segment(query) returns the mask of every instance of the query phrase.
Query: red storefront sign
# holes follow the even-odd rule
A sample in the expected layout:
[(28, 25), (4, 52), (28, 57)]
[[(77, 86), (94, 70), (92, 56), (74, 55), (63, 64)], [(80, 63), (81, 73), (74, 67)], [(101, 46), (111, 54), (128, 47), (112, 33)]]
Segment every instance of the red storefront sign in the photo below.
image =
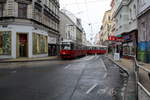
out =
[(27, 42), (27, 35), (25, 34), (19, 34), (19, 42), (24, 44), (25, 43)]
[(124, 40), (123, 37), (110, 36), (109, 35), (108, 40), (113, 41), (119, 41), (120, 42)]
[(116, 39), (116, 37), (114, 36), (110, 36), (109, 35), (108, 40), (113, 41), (117, 40)]

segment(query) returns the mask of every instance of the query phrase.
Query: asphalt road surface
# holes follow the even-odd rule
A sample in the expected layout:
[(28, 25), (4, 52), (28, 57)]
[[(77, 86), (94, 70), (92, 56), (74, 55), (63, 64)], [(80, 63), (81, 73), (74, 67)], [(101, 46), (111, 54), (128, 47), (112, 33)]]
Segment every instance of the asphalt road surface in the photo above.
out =
[(122, 84), (122, 77), (121, 77), (119, 72), (119, 68), (111, 63), (100, 55), (96, 55), (92, 56), (87, 56), (79, 59), (69, 60), (46, 61), (38, 62), (15, 63), (5, 64), (0, 64), (0, 66), (10, 66), (10, 69), (0, 69), (0, 100), (116, 100), (115, 94), (114, 90), (117, 89), (121, 88)]

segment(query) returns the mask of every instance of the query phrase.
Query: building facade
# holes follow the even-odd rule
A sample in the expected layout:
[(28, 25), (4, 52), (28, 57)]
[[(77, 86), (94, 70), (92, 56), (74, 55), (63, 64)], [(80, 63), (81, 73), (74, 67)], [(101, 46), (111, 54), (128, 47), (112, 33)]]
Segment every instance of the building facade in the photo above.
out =
[(137, 15), (138, 19), (138, 28), (139, 32), (138, 39), (138, 54), (137, 56), (138, 60), (145, 62), (150, 63), (150, 27), (149, 29), (150, 25), (150, 0), (138, 0), (138, 17)]
[(60, 39), (61, 41), (66, 40), (71, 40), (76, 41), (76, 35), (75, 24), (71, 19), (71, 18), (64, 13), (65, 12), (60, 11)]
[(66, 39), (69, 40), (73, 40), (74, 42), (78, 44), (82, 44), (83, 31), (84, 33), (82, 26), (81, 21), (82, 20), (76, 17), (70, 12), (66, 10), (62, 9), (64, 10), (61, 10), (60, 17), (60, 32), (61, 36), (60, 40), (64, 41), (62, 40)]
[(87, 32), (83, 31), (82, 39), (82, 43), (83, 45), (87, 45), (86, 42), (87, 44), (86, 34), (86, 33)]
[(117, 51), (115, 52), (119, 52), (122, 56), (126, 57), (130, 57), (135, 55), (137, 54), (136, 50), (137, 44), (137, 37), (138, 33), (137, 28), (137, 17), (136, 19), (137, 13), (137, 0), (115, 0), (115, 14), (114, 12), (113, 16), (115, 20), (116, 25), (115, 26), (115, 36), (117, 37), (121, 37), (122, 39), (123, 40), (119, 41), (116, 42), (117, 46), (116, 44)]
[(9, 58), (26, 57), (30, 57), (28, 58), (35, 57), (41, 57), (48, 56), (48, 44), (52, 44), (51, 39), (55, 39), (55, 43), (56, 45), (59, 39), (59, 2), (55, 0), (1, 0), (0, 3), (0, 58)]
[(97, 33), (94, 38), (95, 42), (93, 43), (96, 45), (100, 45), (100, 33)]
[(106, 45), (108, 45), (108, 38), (111, 34), (111, 33), (112, 19), (111, 21), (112, 14), (111, 10), (107, 10), (109, 11), (106, 11), (103, 18), (102, 25), (100, 31), (101, 37), (100, 35), (101, 40), (100, 38), (101, 41), (101, 44)]

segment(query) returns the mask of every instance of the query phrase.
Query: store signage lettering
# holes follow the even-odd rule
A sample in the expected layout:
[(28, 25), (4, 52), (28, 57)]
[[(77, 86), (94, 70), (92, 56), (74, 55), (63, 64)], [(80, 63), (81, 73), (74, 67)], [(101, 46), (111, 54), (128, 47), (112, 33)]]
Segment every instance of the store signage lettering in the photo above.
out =
[(130, 39), (129, 35), (125, 36), (124, 37), (125, 40), (129, 40)]
[(48, 43), (55, 44), (56, 44), (57, 40), (55, 39), (57, 38), (51, 37), (48, 38)]
[(108, 40), (113, 41), (123, 41), (123, 37), (110, 36), (109, 35)]

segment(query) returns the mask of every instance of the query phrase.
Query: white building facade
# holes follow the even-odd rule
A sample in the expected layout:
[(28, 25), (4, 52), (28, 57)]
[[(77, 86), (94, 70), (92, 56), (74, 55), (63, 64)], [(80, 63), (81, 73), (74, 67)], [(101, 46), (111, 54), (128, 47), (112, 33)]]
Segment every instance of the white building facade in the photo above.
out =
[(107, 45), (108, 38), (111, 34), (112, 20), (111, 21), (112, 17), (112, 13), (111, 10), (107, 10), (109, 11), (106, 11), (103, 18), (102, 25), (100, 31), (100, 36), (101, 40), (100, 38), (101, 44), (106, 45)]
[[(59, 37), (59, 30), (58, 32), (59, 24), (58, 26), (59, 20), (58, 14), (59, 12), (59, 2), (51, 2), (48, 0), (39, 1), (35, 0), (3, 0), (1, 1), (0, 2), (0, 59), (9, 58), (26, 57), (30, 58), (35, 57), (43, 57), (48, 56), (48, 38), (51, 38), (52, 36)], [(52, 10), (48, 9), (53, 6)], [(50, 13), (50, 12), (50, 11), (54, 13)]]
[(84, 33), (82, 26), (81, 21), (82, 20), (76, 17), (70, 12), (66, 10), (62, 9), (60, 13), (60, 29), (61, 39), (59, 40), (63, 40), (65, 39), (69, 40), (73, 40), (74, 42), (78, 44), (82, 44), (83, 31)]
[(117, 46), (117, 51), (115, 52), (120, 52), (121, 54), (121, 55), (130, 57), (131, 56), (136, 55), (137, 39), (138, 32), (137, 29), (137, 0), (115, 0), (115, 11), (113, 15), (113, 16), (115, 20), (115, 36), (118, 37), (122, 38), (123, 40), (115, 44), (119, 44)]
[(65, 40), (69, 40), (76, 41), (76, 28), (75, 30), (76, 26), (75, 28), (76, 25), (75, 24), (69, 16), (67, 16), (65, 12), (61, 11), (60, 14), (60, 39), (61, 41)]

